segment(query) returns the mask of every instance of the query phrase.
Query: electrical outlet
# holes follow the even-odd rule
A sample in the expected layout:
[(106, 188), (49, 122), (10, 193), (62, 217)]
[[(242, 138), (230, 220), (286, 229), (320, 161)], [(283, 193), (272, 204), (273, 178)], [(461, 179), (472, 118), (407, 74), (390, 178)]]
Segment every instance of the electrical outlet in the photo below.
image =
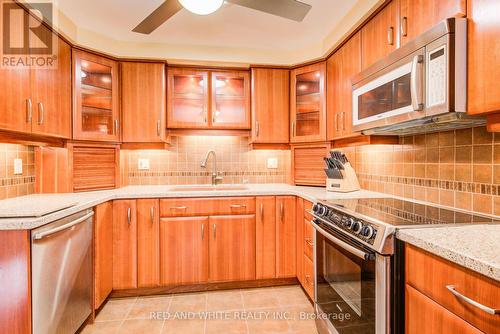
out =
[(141, 170), (150, 170), (150, 160), (148, 159), (138, 159), (138, 169)]
[(270, 169), (277, 169), (278, 167), (278, 159), (276, 158), (268, 158), (267, 161), (267, 168)]
[(23, 173), (23, 163), (22, 159), (14, 159), (14, 175), (19, 175)]

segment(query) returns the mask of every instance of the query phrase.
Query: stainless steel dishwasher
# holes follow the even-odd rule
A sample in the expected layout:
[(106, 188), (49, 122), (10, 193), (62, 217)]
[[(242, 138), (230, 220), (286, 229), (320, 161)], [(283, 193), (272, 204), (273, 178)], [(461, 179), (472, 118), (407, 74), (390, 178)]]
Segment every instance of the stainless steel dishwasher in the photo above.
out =
[(92, 277), (92, 236), (93, 210), (88, 210), (73, 215), (33, 230), (31, 235), (32, 269), (32, 334), (74, 334), (91, 313)]

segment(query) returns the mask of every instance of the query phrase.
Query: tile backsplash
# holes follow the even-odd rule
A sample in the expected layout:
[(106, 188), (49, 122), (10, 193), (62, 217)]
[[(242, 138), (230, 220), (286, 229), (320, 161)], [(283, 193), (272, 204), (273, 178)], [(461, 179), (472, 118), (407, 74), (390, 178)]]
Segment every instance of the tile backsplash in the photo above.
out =
[[(35, 173), (34, 150), (32, 146), (19, 145), (15, 144), (8, 144), (0, 143), (0, 200), (34, 193), (35, 181)], [(22, 159), (22, 174), (18, 175), (14, 174), (14, 159)]]
[(348, 148), (343, 149), (353, 162), (362, 188), (431, 202), (458, 208), (492, 214), (500, 215), (500, 134), (488, 133), (484, 127), (451, 131), (430, 134), (401, 137), (399, 145), (377, 145)]
[[(147, 185), (210, 184), (213, 161), (212, 156), (205, 169), (200, 167), (201, 162), (208, 150), (213, 149), (217, 155), (217, 169), (224, 178), (223, 183), (227, 184), (236, 183), (289, 183), (291, 179), (291, 158), (290, 151), (272, 150), (250, 150), (248, 138), (244, 137), (214, 136), (173, 137), (170, 150), (121, 150), (121, 171), (122, 185)], [(138, 159), (149, 159), (149, 170), (139, 170)], [(267, 158), (276, 158), (278, 163), (276, 170), (267, 168)]]

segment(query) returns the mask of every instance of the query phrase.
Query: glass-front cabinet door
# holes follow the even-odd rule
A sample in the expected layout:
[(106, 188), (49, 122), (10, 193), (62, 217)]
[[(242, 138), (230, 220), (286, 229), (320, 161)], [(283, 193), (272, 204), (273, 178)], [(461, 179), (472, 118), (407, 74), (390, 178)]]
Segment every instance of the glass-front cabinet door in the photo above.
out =
[(251, 125), (250, 122), (250, 108), (249, 103), (250, 99), (249, 76), (249, 72), (223, 72), (217, 73), (213, 72), (211, 75), (211, 85), (212, 89), (211, 100), (212, 104), (211, 109), (211, 128), (249, 129)]
[(326, 128), (325, 73), (325, 62), (315, 64), (296, 69), (292, 71), (291, 100), (291, 142), (307, 142), (322, 141), (326, 140)]
[(168, 74), (167, 126), (170, 128), (203, 128), (207, 127), (209, 123), (208, 97), (209, 83), (208, 72), (185, 69), (175, 69), (169, 69)]
[(74, 116), (73, 125), (74, 139), (85, 140), (108, 141), (120, 141), (120, 120), (118, 86), (118, 63), (110, 59), (102, 57), (82, 51), (77, 50), (73, 52), (74, 74)]

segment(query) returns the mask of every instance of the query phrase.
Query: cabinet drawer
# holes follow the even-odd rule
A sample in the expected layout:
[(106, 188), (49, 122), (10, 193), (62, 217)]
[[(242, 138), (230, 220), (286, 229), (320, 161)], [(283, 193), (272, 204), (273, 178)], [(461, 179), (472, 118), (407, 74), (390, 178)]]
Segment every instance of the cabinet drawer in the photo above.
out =
[(309, 220), (305, 219), (304, 222), (304, 253), (309, 259), (313, 260), (313, 255), (314, 229)]
[(483, 305), (496, 309), (500, 308), (500, 284), (483, 276), (436, 256), (415, 247), (408, 245), (406, 247), (406, 283), (432, 299), (445, 308), (484, 332), (489, 333), (498, 333), (498, 329), (500, 325), (500, 315), (492, 315), (454, 296), (447, 286), (453, 285), (457, 292)]
[(303, 286), (305, 290), (311, 299), (314, 300), (314, 268), (312, 260), (310, 259), (305, 255), (304, 254), (303, 264), (304, 278), (304, 282)]
[(201, 216), (222, 215), (236, 215), (255, 214), (255, 197), (224, 197), (222, 198), (192, 198), (164, 199), (160, 200), (160, 213), (161, 217)]

